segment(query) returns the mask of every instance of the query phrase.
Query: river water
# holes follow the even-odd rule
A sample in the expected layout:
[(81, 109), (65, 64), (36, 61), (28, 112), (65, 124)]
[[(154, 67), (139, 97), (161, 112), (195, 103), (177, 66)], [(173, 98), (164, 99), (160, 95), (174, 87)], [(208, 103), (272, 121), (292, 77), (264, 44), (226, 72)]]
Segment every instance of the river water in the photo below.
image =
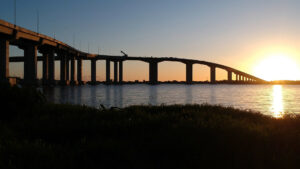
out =
[(89, 106), (98, 107), (102, 104), (106, 107), (124, 107), (132, 105), (136, 105), (187, 104), (201, 104), (206, 103), (216, 105), (230, 106), (242, 109), (258, 111), (262, 113), (276, 117), (281, 117), (285, 112), (294, 113), (300, 113), (300, 85), (230, 85), (220, 84), (216, 85), (204, 84), (187, 85), (181, 84), (162, 84), (158, 85), (136, 84), (132, 84), (128, 85), (99, 85), (93, 86), (89, 85), (77, 86), (70, 86), (64, 87), (58, 86), (51, 89), (43, 90), (48, 100), (52, 102), (59, 103), (84, 104)]

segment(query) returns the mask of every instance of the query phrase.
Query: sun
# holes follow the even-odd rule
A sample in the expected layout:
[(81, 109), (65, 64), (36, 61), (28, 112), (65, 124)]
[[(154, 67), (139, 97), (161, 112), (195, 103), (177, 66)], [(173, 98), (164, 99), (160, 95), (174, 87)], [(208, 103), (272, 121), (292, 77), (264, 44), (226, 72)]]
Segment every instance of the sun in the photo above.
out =
[(295, 60), (291, 59), (291, 57), (284, 55), (280, 54), (276, 54), (278, 55), (272, 55), (268, 57), (267, 57), (261, 61), (255, 66), (253, 70), (255, 75), (263, 79), (268, 81), (279, 80), (295, 80), (299, 79), (300, 75), (300, 71), (299, 66)]

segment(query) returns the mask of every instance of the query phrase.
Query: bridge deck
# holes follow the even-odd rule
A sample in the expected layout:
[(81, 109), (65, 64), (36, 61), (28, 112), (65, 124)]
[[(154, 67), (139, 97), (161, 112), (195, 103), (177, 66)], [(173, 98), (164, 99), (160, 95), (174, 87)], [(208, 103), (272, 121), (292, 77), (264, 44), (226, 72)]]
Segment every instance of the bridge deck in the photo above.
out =
[[(81, 58), (87, 60), (100, 60), (121, 61), (125, 61), (132, 60), (141, 61), (149, 63), (155, 62), (157, 63), (166, 61), (177, 62), (181, 62), (185, 64), (199, 64), (206, 65), (210, 67), (218, 68), (223, 69), (230, 72), (254, 79), (258, 81), (265, 81), (261, 79), (249, 74), (230, 67), (224, 65), (211, 62), (204, 61), (191, 59), (182, 58), (166, 57), (132, 57), (105, 55), (100, 55), (83, 52), (70, 46), (67, 44), (51, 37), (41, 34), (35, 32), (12, 24), (2, 20), (0, 20), (0, 38), (9, 40), (10, 44), (14, 45), (21, 46), (28, 42), (33, 43), (39, 46), (49, 46), (55, 48), (56, 51), (63, 50), (73, 54), (78, 58)], [(9, 60), (11, 62), (23, 62), (25, 57), (10, 57)], [(44, 58), (39, 56), (37, 60), (40, 61)], [(55, 60), (60, 60), (60, 57), (56, 57)]]

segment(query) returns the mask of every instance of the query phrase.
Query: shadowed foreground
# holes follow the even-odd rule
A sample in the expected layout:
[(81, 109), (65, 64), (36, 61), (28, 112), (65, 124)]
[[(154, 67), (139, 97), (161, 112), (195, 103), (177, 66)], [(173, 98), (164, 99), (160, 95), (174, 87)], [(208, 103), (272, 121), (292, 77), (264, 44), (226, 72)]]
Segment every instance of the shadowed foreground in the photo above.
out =
[[(265, 168), (297, 168), (300, 160), (300, 116), (288, 116), (281, 119), (276, 119), (255, 113), (217, 106), (201, 105), (189, 105), (183, 106), (179, 105), (167, 106), (133, 106), (122, 109), (96, 109), (84, 106), (70, 105), (62, 105), (47, 103), (42, 95), (30, 89), (23, 89), (2, 87), (0, 93), (2, 101), (1, 105), (2, 109), (0, 115), (0, 168), (28, 168), (32, 169), (61, 168), (114, 168), (118, 169), (125, 168), (137, 169), (174, 168)], [(3, 108), (9, 108), (6, 112)]]

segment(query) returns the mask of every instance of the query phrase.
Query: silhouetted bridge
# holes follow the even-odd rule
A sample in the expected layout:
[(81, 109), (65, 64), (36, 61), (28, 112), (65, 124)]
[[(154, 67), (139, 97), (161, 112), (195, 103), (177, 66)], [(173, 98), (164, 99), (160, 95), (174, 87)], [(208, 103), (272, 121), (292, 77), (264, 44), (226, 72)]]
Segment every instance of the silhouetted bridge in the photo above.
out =
[[(193, 65), (196, 64), (207, 65), (210, 69), (210, 83), (216, 83), (216, 68), (224, 69), (228, 75), (227, 81), (232, 83), (237, 82), (252, 83), (263, 82), (265, 81), (249, 74), (227, 66), (215, 63), (197, 60), (180, 58), (164, 57), (157, 58), (153, 57), (135, 57), (121, 56), (99, 55), (83, 52), (53, 38), (19, 27), (2, 20), (0, 20), (0, 81), (7, 81), (9, 77), (9, 62), (24, 62), (24, 83), (29, 84), (35, 84), (37, 81), (37, 61), (43, 61), (43, 74), (42, 79), (45, 84), (54, 84), (55, 82), (54, 78), (55, 72), (55, 60), (60, 60), (60, 84), (69, 84), (69, 80), (71, 84), (82, 84), (82, 60), (91, 60), (91, 82), (96, 84), (96, 60), (106, 60), (106, 83), (110, 83), (110, 62), (114, 62), (114, 83), (123, 83), (123, 62), (126, 61), (131, 60), (147, 62), (149, 65), (149, 83), (154, 84), (158, 83), (158, 63), (166, 61), (181, 62), (186, 65), (186, 83), (191, 84), (193, 81)], [(24, 50), (24, 56), (20, 57), (9, 57), (9, 45), (14, 45)], [(75, 60), (77, 60), (77, 78), (75, 81)], [(37, 51), (41, 52), (43, 56), (37, 56)], [(233, 74), (236, 74), (236, 80), (233, 82)]]

